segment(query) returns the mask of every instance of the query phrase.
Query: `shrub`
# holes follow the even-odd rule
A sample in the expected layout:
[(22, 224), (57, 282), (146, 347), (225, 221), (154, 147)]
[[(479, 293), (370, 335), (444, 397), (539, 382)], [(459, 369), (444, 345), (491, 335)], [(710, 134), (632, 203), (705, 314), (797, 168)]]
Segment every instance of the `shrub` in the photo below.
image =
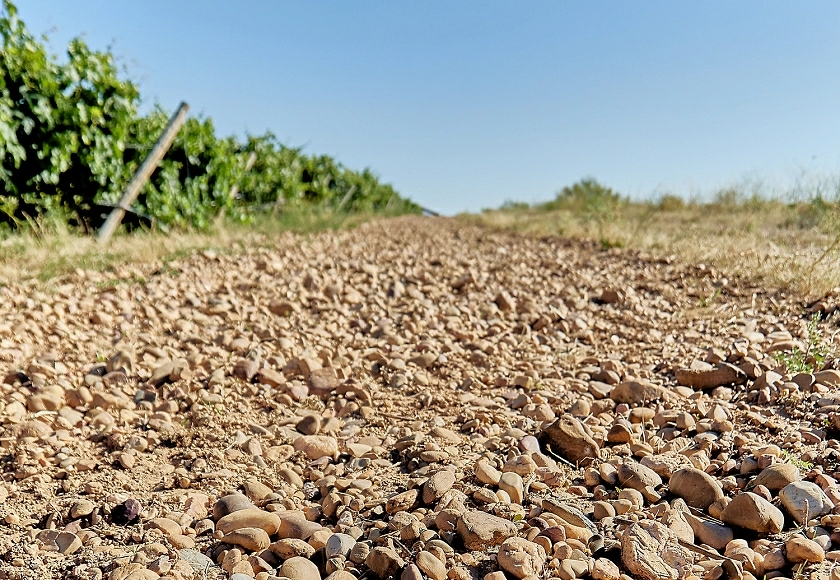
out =
[[(111, 205), (117, 204), (122, 191), (167, 124), (169, 116), (160, 106), (144, 117), (137, 116), (139, 94), (133, 82), (121, 78), (112, 54), (94, 51), (77, 38), (67, 48), (67, 63), (60, 63), (26, 30), (10, 0), (4, 0), (0, 14), (0, 67), (0, 223), (16, 227), (28, 221), (38, 221), (45, 215), (66, 217), (69, 222), (86, 230), (98, 227)], [(419, 212), (420, 208), (383, 183), (368, 169), (358, 172), (347, 169), (330, 157), (304, 155), (300, 150), (283, 146), (270, 134), (250, 137), (243, 143), (232, 137), (218, 138), (211, 119), (188, 118), (169, 151), (141, 191), (132, 209), (161, 226), (205, 228), (222, 213), (243, 221), (254, 211), (293, 205), (317, 205), (348, 212), (366, 211)], [(250, 172), (244, 170), (252, 153), (256, 160)]]

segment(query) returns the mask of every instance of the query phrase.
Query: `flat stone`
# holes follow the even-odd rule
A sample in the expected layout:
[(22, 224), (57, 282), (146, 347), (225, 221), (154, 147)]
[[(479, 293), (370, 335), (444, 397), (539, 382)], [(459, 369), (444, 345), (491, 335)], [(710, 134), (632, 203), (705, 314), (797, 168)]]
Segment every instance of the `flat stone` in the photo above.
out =
[(834, 505), (823, 490), (816, 483), (804, 481), (796, 481), (787, 485), (779, 491), (779, 497), (783, 506), (796, 522), (802, 524), (811, 519), (817, 518), (831, 511)]
[(575, 464), (587, 464), (599, 456), (599, 446), (585, 430), (581, 422), (570, 415), (563, 415), (553, 423), (544, 429), (541, 434), (540, 439), (551, 446), (553, 451)]
[(195, 549), (182, 549), (177, 552), (180, 559), (186, 562), (195, 570), (203, 573), (208, 570), (213, 570), (218, 568), (213, 560)]
[(677, 537), (662, 524), (649, 520), (643, 520), (628, 527), (621, 536), (621, 555), (622, 563), (634, 578), (640, 578), (644, 580), (677, 580), (686, 576), (690, 573), (693, 562), (692, 554), (680, 546)]
[(516, 525), (511, 521), (481, 511), (469, 510), (460, 516), (457, 522), (457, 531), (467, 548), (471, 550), (482, 550), (502, 544), (507, 539), (516, 535), (517, 531)]
[(380, 578), (387, 578), (395, 575), (399, 570), (405, 566), (405, 562), (397, 553), (393, 548), (377, 547), (371, 550), (365, 561), (365, 563), (372, 573)]
[(546, 555), (543, 546), (519, 537), (511, 537), (502, 543), (497, 554), (497, 562), (501, 568), (515, 577), (521, 579), (528, 577), (541, 575), (545, 562)]
[(456, 480), (455, 472), (444, 469), (433, 474), (423, 486), (423, 502), (429, 506), (439, 500), (446, 493), (451, 489)]
[(42, 530), (37, 535), (38, 540), (42, 542), (48, 550), (57, 552), (64, 555), (68, 555), (77, 551), (82, 547), (82, 543), (79, 537), (75, 534), (70, 532), (54, 530)]

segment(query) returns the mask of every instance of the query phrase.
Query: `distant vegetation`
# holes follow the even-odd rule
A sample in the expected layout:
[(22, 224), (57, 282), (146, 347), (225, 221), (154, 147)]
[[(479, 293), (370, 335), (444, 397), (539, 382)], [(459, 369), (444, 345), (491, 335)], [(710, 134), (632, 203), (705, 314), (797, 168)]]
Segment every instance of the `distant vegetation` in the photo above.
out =
[[(57, 220), (88, 231), (98, 226), (148, 152), (166, 124), (170, 113), (159, 107), (145, 117), (138, 114), (139, 93), (135, 84), (122, 76), (111, 53), (94, 51), (79, 39), (71, 41), (64, 62), (48, 52), (43, 42), (33, 37), (19, 19), (14, 4), (5, 0), (0, 11), (0, 218), (0, 228), (40, 227), (47, 220)], [(258, 212), (277, 212), (288, 208), (315, 207), (343, 213), (372, 212), (406, 213), (420, 211), (418, 206), (400, 196), (390, 185), (384, 184), (369, 170), (351, 171), (330, 157), (305, 155), (300, 149), (283, 146), (273, 135), (249, 136), (245, 141), (217, 136), (211, 119), (189, 118), (176, 138), (174, 144), (134, 204), (134, 220), (162, 227), (207, 228), (219, 215), (243, 221)], [(252, 170), (244, 171), (250, 154), (257, 155)], [(230, 196), (235, 185), (239, 194)]]
[(556, 235), (594, 240), (605, 250), (624, 247), (651, 251), (658, 255), (675, 255), (699, 264), (713, 265), (738, 274), (816, 294), (822, 293), (840, 285), (840, 177), (803, 175), (793, 186), (783, 190), (774, 189), (758, 181), (747, 181), (721, 189), (705, 200), (666, 194), (635, 201), (589, 177), (559, 191), (552, 201), (533, 204), (508, 202), (498, 209), (489, 209), (476, 216), (463, 216), (464, 220), (540, 235)]

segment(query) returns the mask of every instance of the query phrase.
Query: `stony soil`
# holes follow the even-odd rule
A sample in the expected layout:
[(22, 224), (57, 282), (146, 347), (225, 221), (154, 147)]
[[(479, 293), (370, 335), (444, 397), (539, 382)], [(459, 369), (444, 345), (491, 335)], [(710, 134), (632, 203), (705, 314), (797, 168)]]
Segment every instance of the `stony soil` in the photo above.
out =
[[(61, 280), (0, 285), (0, 578), (141, 579), (287, 578), (294, 580), (452, 579), (593, 578), (840, 578), (840, 495), (835, 418), (840, 407), (840, 370), (789, 373), (771, 354), (806, 347), (805, 302), (742, 280), (728, 280), (710, 268), (553, 238), (538, 239), (467, 227), (444, 219), (404, 218), (311, 237), (283, 236), (266, 248), (209, 252), (155, 266), (132, 266), (108, 273), (80, 271)], [(820, 326), (829, 338), (836, 327), (831, 295), (814, 307), (825, 314)]]

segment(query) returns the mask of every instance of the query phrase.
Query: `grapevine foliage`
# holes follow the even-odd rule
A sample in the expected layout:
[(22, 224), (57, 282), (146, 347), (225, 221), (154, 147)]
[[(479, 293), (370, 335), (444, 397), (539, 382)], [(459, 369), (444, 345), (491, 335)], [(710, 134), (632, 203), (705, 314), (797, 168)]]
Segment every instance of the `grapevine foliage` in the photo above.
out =
[[(66, 60), (61, 62), (27, 31), (10, 0), (3, 0), (0, 18), (0, 225), (15, 227), (45, 215), (60, 216), (86, 230), (99, 225), (149, 151), (168, 121), (169, 113), (158, 107), (145, 117), (138, 114), (139, 92), (134, 83), (122, 77), (111, 53), (94, 51), (78, 38), (69, 43)], [(219, 214), (245, 221), (253, 211), (275, 210), (292, 205), (320, 205), (343, 211), (419, 211), (418, 206), (399, 196), (391, 186), (383, 183), (369, 170), (351, 171), (327, 156), (312, 156), (280, 144), (272, 134), (249, 136), (244, 143), (233, 137), (219, 138), (210, 119), (188, 118), (169, 151), (131, 209), (162, 226), (206, 228)], [(250, 172), (245, 169), (250, 155), (256, 156)]]

